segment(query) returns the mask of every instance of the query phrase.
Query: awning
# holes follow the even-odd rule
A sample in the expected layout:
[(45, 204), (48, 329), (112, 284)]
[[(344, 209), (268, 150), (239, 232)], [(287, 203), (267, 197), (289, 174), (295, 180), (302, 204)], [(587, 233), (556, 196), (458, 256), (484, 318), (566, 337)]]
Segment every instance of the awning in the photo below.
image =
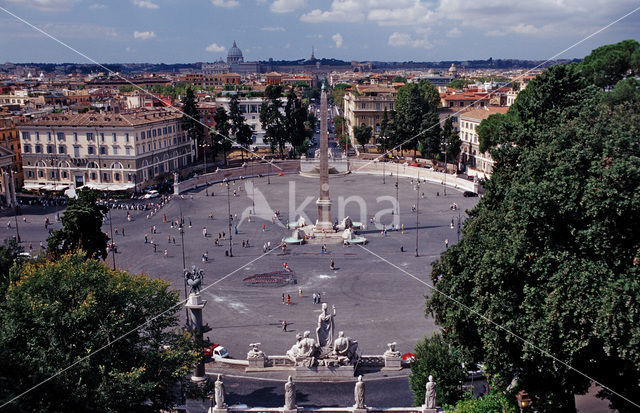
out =
[(23, 189), (30, 190), (38, 190), (43, 189), (44, 184), (30, 183), (26, 183), (23, 185)]
[(132, 183), (104, 183), (90, 182), (84, 185), (89, 188), (104, 191), (117, 191), (128, 190), (133, 189), (135, 185)]

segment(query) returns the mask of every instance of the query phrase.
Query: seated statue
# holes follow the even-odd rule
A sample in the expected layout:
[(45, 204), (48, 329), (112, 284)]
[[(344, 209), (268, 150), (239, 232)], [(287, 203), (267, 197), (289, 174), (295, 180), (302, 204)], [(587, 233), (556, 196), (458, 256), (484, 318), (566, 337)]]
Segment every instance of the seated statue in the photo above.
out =
[(341, 364), (345, 364), (357, 358), (357, 354), (356, 352), (358, 345), (357, 341), (345, 336), (343, 331), (338, 332), (338, 336), (334, 342), (333, 349), (333, 355), (336, 356)]
[(300, 343), (302, 339), (302, 335), (298, 332), (296, 335), (296, 342), (286, 353), (287, 357), (293, 361), (295, 362), (298, 357), (300, 357)]
[(315, 339), (310, 337), (310, 331), (305, 331), (303, 337), (296, 333), (296, 339), (297, 341), (286, 354), (290, 360), (294, 361), (297, 365), (311, 367), (316, 364), (316, 357), (318, 346)]

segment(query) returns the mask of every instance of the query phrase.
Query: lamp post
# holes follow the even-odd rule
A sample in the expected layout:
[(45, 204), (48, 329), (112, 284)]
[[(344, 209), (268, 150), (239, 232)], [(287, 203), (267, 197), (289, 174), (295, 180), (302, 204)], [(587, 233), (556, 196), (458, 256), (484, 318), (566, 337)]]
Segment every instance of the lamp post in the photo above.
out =
[(231, 226), (232, 217), (230, 211), (230, 185), (228, 181), (226, 184), (227, 188), (228, 218), (229, 243), (229, 257), (233, 257), (232, 248), (232, 224)]
[(518, 406), (520, 410), (521, 413), (528, 407), (530, 406), (531, 402), (531, 400), (526, 391), (522, 390), (516, 395), (516, 398), (518, 402)]
[(396, 176), (396, 181), (395, 185), (396, 189), (396, 214), (399, 217), (400, 210), (399, 205), (399, 192), (398, 194), (399, 188), (399, 162), (397, 162), (396, 165), (397, 165)]
[[(180, 220), (178, 228), (181, 236), (182, 255), (183, 269), (183, 274), (185, 270), (186, 271), (185, 249), (184, 244), (184, 221), (181, 206), (180, 207)], [(185, 302), (188, 299), (186, 278), (183, 276)], [(189, 311), (187, 307), (185, 307), (186, 315), (186, 325), (189, 326)]]
[(17, 203), (16, 202), (15, 209), (15, 214), (14, 214), (16, 229), (16, 239), (19, 244), (21, 242), (21, 238), (19, 233), (18, 220), (17, 221), (18, 210), (19, 208)]
[(116, 270), (116, 266), (115, 249), (116, 251), (115, 241), (113, 233), (112, 219), (111, 212), (111, 207), (112, 206), (108, 205), (109, 211), (109, 219), (111, 236), (112, 244), (112, 253), (113, 265), (113, 269)]
[(445, 165), (444, 178), (444, 185), (443, 192), (445, 197), (446, 195), (446, 181), (448, 169), (447, 166), (447, 139), (446, 136), (444, 142), (445, 158), (445, 162), (444, 167)]
[(419, 258), (419, 236), (418, 238), (419, 232), (419, 207), (420, 191), (420, 187), (419, 174), (418, 176), (418, 180), (416, 183), (416, 188), (415, 186), (416, 194), (416, 241), (415, 256)]

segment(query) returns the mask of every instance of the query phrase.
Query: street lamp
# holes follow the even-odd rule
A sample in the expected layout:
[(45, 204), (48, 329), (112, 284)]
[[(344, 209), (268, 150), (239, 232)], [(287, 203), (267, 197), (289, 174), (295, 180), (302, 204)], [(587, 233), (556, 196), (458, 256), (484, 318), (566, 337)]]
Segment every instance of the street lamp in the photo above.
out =
[(113, 233), (112, 219), (111, 212), (111, 205), (108, 205), (109, 211), (109, 219), (111, 236), (112, 244), (112, 253), (113, 265), (113, 269), (116, 270), (116, 261), (115, 254), (116, 248), (115, 241)]
[(446, 181), (448, 169), (447, 166), (447, 140), (446, 136), (444, 142), (445, 158), (445, 162), (444, 167), (445, 165), (444, 178), (444, 187), (443, 192), (444, 190), (444, 196), (446, 196)]
[(418, 238), (419, 232), (419, 207), (420, 191), (420, 187), (419, 174), (418, 176), (418, 180), (417, 180), (415, 188), (416, 192), (416, 241), (415, 256), (419, 258), (419, 236)]
[[(181, 206), (180, 207), (180, 222), (178, 228), (181, 236), (182, 256), (183, 268), (185, 272), (186, 270), (185, 250), (184, 243), (184, 221)], [(186, 279), (183, 275), (184, 290), (185, 298), (185, 302), (188, 298), (187, 293), (187, 286)], [(190, 318), (189, 315), (189, 311), (187, 307), (185, 307), (186, 315), (186, 325), (189, 326), (189, 322)]]
[(518, 406), (520, 410), (521, 413), (523, 413), (524, 409), (525, 409), (530, 406), (531, 402), (531, 400), (526, 391), (522, 390), (516, 395), (516, 398), (518, 402)]
[(228, 220), (229, 242), (229, 257), (233, 257), (232, 248), (232, 233), (231, 231), (232, 225), (231, 226), (232, 216), (230, 212), (230, 186), (229, 182), (226, 183), (227, 189), (228, 213)]

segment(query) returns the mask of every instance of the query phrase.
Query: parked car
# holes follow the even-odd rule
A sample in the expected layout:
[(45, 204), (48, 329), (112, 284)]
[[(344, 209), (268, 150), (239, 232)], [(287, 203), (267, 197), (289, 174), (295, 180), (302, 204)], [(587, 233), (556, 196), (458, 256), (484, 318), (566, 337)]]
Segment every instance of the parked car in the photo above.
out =
[(426, 164), (425, 163), (424, 168), (429, 169), (433, 168), (432, 167), (431, 165)]
[(463, 197), (477, 197), (478, 195), (477, 193), (470, 191), (465, 191), (464, 190)]
[(227, 358), (229, 355), (228, 351), (222, 346), (214, 343), (214, 344), (205, 345), (203, 350), (203, 354), (205, 357), (209, 357), (214, 359)]
[(143, 196), (143, 199), (150, 199), (161, 196), (157, 190), (150, 190), (148, 193)]

